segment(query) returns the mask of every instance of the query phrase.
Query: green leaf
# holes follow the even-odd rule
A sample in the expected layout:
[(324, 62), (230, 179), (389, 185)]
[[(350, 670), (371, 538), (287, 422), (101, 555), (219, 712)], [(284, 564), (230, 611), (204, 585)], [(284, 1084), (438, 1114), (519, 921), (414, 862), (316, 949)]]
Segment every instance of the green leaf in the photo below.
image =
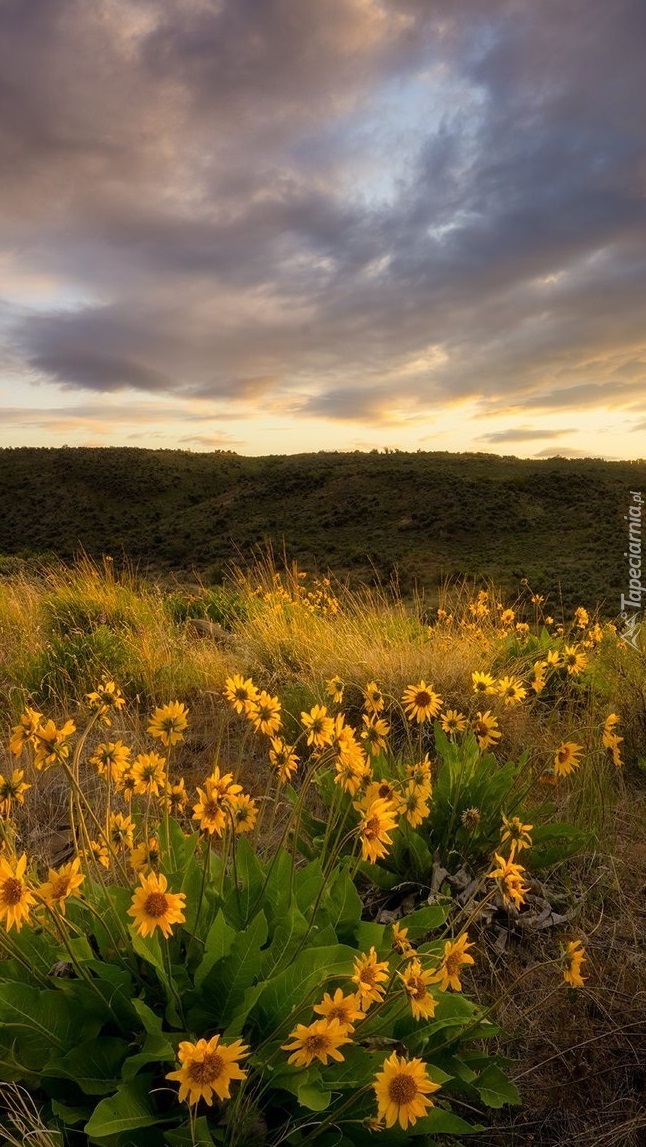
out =
[[(263, 952), (261, 968), (262, 979), (268, 979), (275, 974), (291, 960), (292, 956), (296, 953), (303, 938), (308, 931), (308, 923), (304, 915), (299, 910), (294, 900), (288, 909), (285, 919), (277, 926), (270, 947)], [(332, 929), (332, 943), (337, 939)]]
[(186, 1124), (179, 1128), (165, 1133), (165, 1141), (169, 1147), (215, 1147), (216, 1142), (211, 1135), (206, 1116), (199, 1116), (195, 1122), (195, 1134), (194, 1138), (190, 1124)]
[(20, 983), (0, 985), (0, 1028), (4, 1037), (11, 1038), (15, 1043), (16, 1057), (22, 1062), (28, 1062), (33, 1071), (41, 1068), (55, 1050), (63, 1054), (75, 1046), (82, 1039), (97, 1035), (102, 1025), (101, 1018), (97, 1018), (96, 1009), (87, 1014), (71, 999), (66, 998), (62, 991), (52, 990), (39, 990)]
[(357, 952), (341, 944), (328, 947), (306, 948), (296, 958), (293, 963), (267, 983), (251, 1014), (261, 1030), (261, 1035), (269, 1035), (297, 1009), (302, 1007), (310, 998), (316, 1003), (315, 989), (320, 996), (327, 987), (330, 980), (350, 975)]
[(317, 897), (320, 892), (323, 881), (323, 875), (320, 860), (317, 858), (312, 861), (303, 869), (296, 871), (296, 896), (299, 909), (306, 915), (310, 914)]
[(102, 1100), (97, 1106), (84, 1129), (86, 1134), (94, 1139), (101, 1139), (121, 1133), (155, 1125), (160, 1119), (159, 1113), (155, 1108), (151, 1092), (154, 1085), (154, 1075), (140, 1076), (133, 1080), (121, 1085), (115, 1094)]
[(271, 1084), (273, 1089), (288, 1091), (296, 1097), (301, 1105), (313, 1111), (324, 1111), (329, 1105), (332, 1093), (324, 1087), (320, 1071), (317, 1066), (312, 1065), (307, 1068), (299, 1070), (289, 1066), (283, 1068), (271, 1076)]
[(496, 1064), (490, 1064), (481, 1074), (473, 1084), (485, 1104), (492, 1108), (500, 1108), (506, 1104), (519, 1105), (522, 1101), (517, 1088)]
[(432, 904), (423, 907), (403, 917), (399, 923), (408, 929), (408, 940), (414, 941), (442, 926), (446, 920), (448, 908), (441, 904)]
[(259, 908), (265, 876), (263, 867), (248, 840), (243, 836), (236, 843), (236, 868), (238, 881), (226, 897), (224, 908), (226, 919), (237, 928), (244, 928)]
[(345, 863), (337, 866), (326, 886), (324, 894), (321, 900), (321, 911), (333, 927), (340, 942), (345, 943), (352, 943), (361, 919), (363, 905)]
[(203, 957), (196, 970), (194, 980), (196, 988), (200, 988), (204, 980), (215, 964), (229, 954), (236, 935), (236, 930), (228, 925), (220, 908), (208, 932)]
[(104, 1035), (84, 1042), (71, 1050), (65, 1056), (49, 1061), (44, 1070), (46, 1075), (73, 1080), (86, 1095), (105, 1095), (113, 1092), (118, 1085), (121, 1066), (128, 1052), (128, 1043), (124, 1040), (116, 1037)]
[(254, 917), (249, 926), (235, 937), (229, 955), (216, 964), (202, 982), (199, 1003), (190, 1011), (191, 1023), (199, 1027), (211, 1023), (221, 1028), (226, 1026), (233, 1018), (237, 1008), (243, 1001), (247, 989), (254, 985), (261, 969), (261, 950), (267, 938), (268, 928), (264, 913), (260, 912)]
[(373, 945), (378, 951), (384, 944), (385, 926), (371, 922), (361, 921), (357, 927), (356, 932), (356, 943), (358, 948), (361, 952), (368, 953)]

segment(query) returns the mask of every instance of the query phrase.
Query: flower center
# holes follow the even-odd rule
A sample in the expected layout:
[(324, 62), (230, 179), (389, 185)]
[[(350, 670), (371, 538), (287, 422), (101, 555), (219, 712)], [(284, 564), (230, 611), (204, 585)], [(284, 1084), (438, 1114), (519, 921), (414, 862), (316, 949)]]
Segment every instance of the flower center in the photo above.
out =
[(409, 1075), (403, 1073), (396, 1076), (389, 1081), (388, 1089), (389, 1097), (393, 1102), (401, 1106), (409, 1103), (414, 1099), (418, 1092), (416, 1081)]
[(204, 816), (210, 819), (215, 819), (221, 811), (219, 803), (211, 799), (204, 804)]
[(191, 1064), (188, 1070), (189, 1078), (196, 1083), (201, 1084), (209, 1084), (215, 1080), (221, 1075), (225, 1065), (223, 1058), (217, 1052), (206, 1054), (203, 1062), (196, 1062)]
[(323, 1034), (311, 1034), (305, 1040), (303, 1046), (306, 1051), (316, 1054), (316, 1053), (325, 1049), (329, 1043), (328, 1037)]
[(2, 891), (2, 901), (8, 906), (13, 906), (19, 903), (23, 894), (23, 885), (21, 881), (15, 878), (9, 878), (5, 879)]
[(159, 918), (164, 916), (168, 910), (168, 901), (166, 896), (160, 892), (153, 892), (148, 895), (144, 904), (144, 910), (148, 916), (155, 918)]
[(415, 697), (415, 704), (420, 708), (425, 708), (430, 705), (431, 701), (431, 697), (429, 693), (425, 691), (419, 691)]
[(364, 835), (369, 838), (378, 837), (380, 832), (381, 824), (378, 816), (373, 816), (366, 824), (364, 830)]
[(444, 963), (445, 969), (448, 976), (452, 976), (456, 974), (461, 966), (460, 958), (458, 953), (451, 953), (445, 958)]
[(376, 969), (371, 965), (367, 965), (361, 969), (359, 977), (360, 982), (364, 983), (371, 987), (375, 986)]
[(60, 877), (52, 883), (52, 899), (57, 900), (61, 899), (67, 896), (69, 889), (69, 881), (68, 877)]

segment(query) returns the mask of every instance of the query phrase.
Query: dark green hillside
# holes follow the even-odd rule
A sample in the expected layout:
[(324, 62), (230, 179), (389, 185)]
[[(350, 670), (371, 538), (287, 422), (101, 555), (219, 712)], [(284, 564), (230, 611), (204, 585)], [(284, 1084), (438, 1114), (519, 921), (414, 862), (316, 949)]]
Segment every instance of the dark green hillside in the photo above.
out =
[(16, 449), (0, 450), (0, 554), (28, 558), (50, 552), (68, 561), (82, 549), (92, 556), (123, 554), (150, 572), (188, 574), (195, 570), (207, 579), (218, 580), (231, 557), (250, 557), (268, 542), (308, 568), (326, 569), (359, 580), (397, 576), (404, 593), (416, 584), (432, 589), (444, 577), (464, 574), (493, 578), (512, 591), (524, 576), (538, 592), (557, 594), (560, 586), (565, 604), (604, 602), (607, 614), (616, 614), (626, 581), (624, 516), (632, 490), (646, 490), (646, 463), (553, 459), (538, 462), (483, 454), (407, 453), (339, 453), (249, 458), (226, 453), (210, 454), (118, 448)]

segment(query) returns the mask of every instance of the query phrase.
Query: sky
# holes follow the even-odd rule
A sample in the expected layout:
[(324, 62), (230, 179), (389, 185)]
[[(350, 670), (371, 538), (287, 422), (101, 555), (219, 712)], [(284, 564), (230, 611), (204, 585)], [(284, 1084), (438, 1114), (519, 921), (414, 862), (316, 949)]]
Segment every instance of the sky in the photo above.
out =
[(0, 446), (131, 446), (256, 454), (378, 449), (474, 451), (529, 457), (646, 458), (646, 3), (636, 0), (0, 0)]

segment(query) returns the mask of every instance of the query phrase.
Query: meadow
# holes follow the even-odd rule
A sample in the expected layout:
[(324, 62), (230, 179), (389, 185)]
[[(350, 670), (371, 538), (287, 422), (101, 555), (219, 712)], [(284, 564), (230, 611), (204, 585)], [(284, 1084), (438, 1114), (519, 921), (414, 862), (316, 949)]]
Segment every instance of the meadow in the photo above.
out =
[(395, 588), (355, 584), (267, 561), (231, 573), (221, 584), (168, 585), (89, 559), (10, 571), (0, 581), (0, 833), (0, 1144), (36, 1143), (41, 1147), (178, 1147), (201, 1144), (436, 1145), (638, 1147), (645, 1138), (646, 962), (643, 945), (646, 877), (646, 660), (589, 601), (570, 604), (521, 578), (514, 599), (484, 577), (437, 586), (437, 603)]

